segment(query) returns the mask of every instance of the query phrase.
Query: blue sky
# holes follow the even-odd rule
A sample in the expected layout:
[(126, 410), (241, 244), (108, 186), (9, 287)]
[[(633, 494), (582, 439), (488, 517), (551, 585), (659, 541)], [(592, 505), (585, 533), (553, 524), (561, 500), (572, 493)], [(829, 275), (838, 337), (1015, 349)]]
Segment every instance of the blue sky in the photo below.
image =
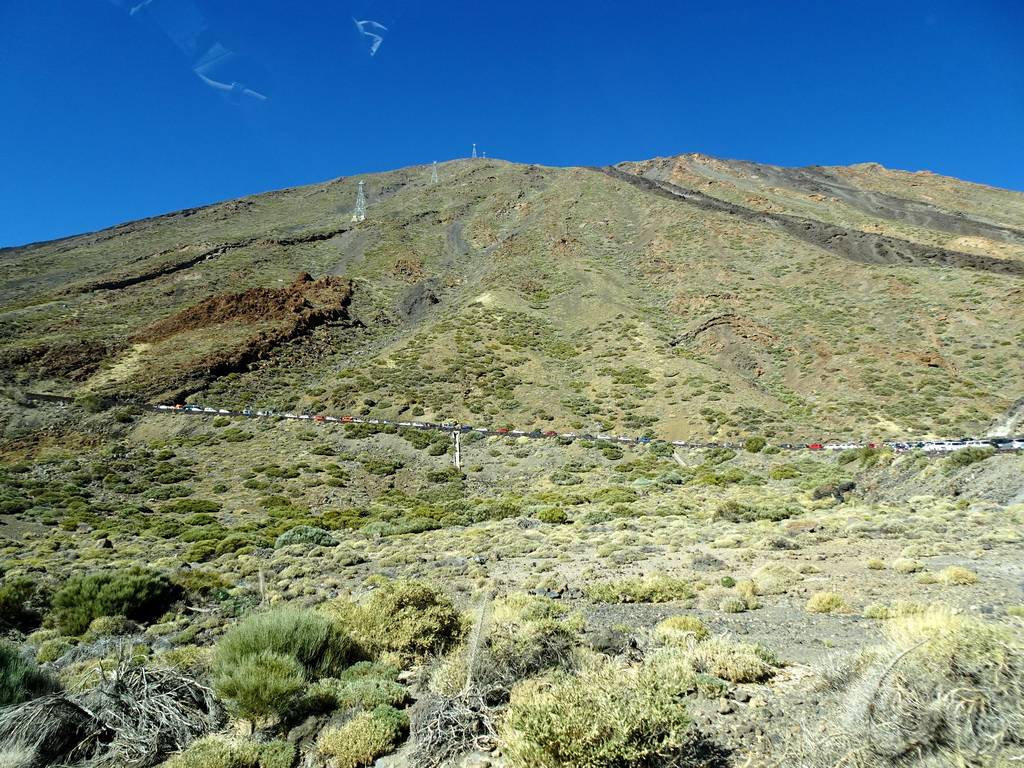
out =
[(1024, 5), (1017, 0), (783, 0), (583, 2), (416, 2), (408, 0), (0, 0), (0, 247), (97, 230), (121, 222), (269, 190), (467, 156), (473, 143), (494, 158), (556, 166), (597, 165), (691, 152), (782, 165), (840, 165), (873, 161), (890, 168), (928, 171), (1024, 191)]

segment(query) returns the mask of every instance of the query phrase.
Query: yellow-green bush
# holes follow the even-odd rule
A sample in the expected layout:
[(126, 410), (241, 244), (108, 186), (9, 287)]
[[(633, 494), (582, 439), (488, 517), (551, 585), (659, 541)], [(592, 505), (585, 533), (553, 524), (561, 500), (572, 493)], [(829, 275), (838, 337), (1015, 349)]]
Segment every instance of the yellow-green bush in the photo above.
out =
[[(842, 763), (853, 768), (868, 768), (904, 764), (911, 754), (915, 765), (996, 765), (1019, 753), (1020, 722), (1024, 722), (1024, 647), (1017, 636), (982, 620), (954, 614), (947, 608), (933, 607), (922, 612), (893, 619), (885, 623), (886, 644), (862, 652), (844, 689), (842, 730), (821, 744), (834, 744)], [(824, 753), (821, 764), (831, 756)]]
[(941, 570), (938, 574), (938, 580), (942, 583), (948, 585), (972, 585), (977, 583), (979, 577), (976, 573), (960, 566), (950, 566)]
[(846, 606), (846, 602), (839, 594), (831, 592), (820, 592), (813, 595), (808, 601), (805, 607), (807, 611), (817, 613), (832, 613), (841, 610)]
[(710, 634), (706, 624), (697, 617), (686, 615), (678, 615), (669, 617), (661, 621), (654, 629), (654, 638), (657, 643), (669, 646), (685, 645), (689, 644), (690, 638), (697, 642), (707, 639)]
[(511, 763), (518, 768), (597, 768), (639, 765), (682, 745), (690, 722), (686, 709), (672, 688), (655, 675), (636, 668), (622, 668), (601, 658), (574, 675), (556, 674), (547, 678), (524, 681), (514, 688), (507, 714), (499, 729), (502, 746)]
[(402, 666), (421, 661), (431, 654), (442, 652), (455, 643), (464, 633), (461, 616), (448, 596), (439, 588), (425, 581), (401, 580), (383, 582), (371, 594), (365, 604), (359, 605), (346, 601), (337, 601), (325, 607), (345, 626), (348, 632), (365, 654), (374, 658), (383, 657)]
[(317, 740), (317, 748), (321, 755), (328, 757), (331, 768), (362, 768), (371, 764), (379, 757), (393, 751), (403, 738), (408, 729), (408, 715), (387, 705), (381, 705), (370, 711), (361, 711), (342, 726), (323, 730)]
[(277, 739), (267, 742), (254, 742), (219, 734), (213, 734), (194, 741), (183, 753), (173, 757), (163, 764), (160, 768), (291, 768), (295, 760), (296, 751), (294, 746)]
[(689, 582), (662, 574), (655, 574), (650, 576), (602, 582), (584, 587), (587, 597), (597, 602), (614, 603), (620, 602), (651, 603), (667, 602), (692, 598), (696, 595)]
[(251, 616), (228, 630), (217, 646), (212, 663), (211, 677), (214, 689), (229, 700), (230, 708), (238, 715), (253, 720), (280, 717), (286, 713), (309, 681), (341, 672), (355, 657), (355, 649), (350, 639), (330, 617), (321, 612), (310, 610), (279, 609)]
[(86, 631), (94, 618), (119, 615), (143, 623), (152, 622), (165, 612), (181, 595), (181, 589), (165, 575), (149, 569), (134, 568), (126, 570), (96, 572), (71, 577), (54, 596), (50, 618), (64, 634), (79, 635)]
[(0, 640), (0, 707), (16, 704), (57, 690), (59, 686), (49, 673), (42, 670), (34, 663), (21, 657), (13, 644)]
[(735, 643), (721, 637), (712, 637), (696, 645), (693, 652), (695, 669), (722, 679), (737, 683), (750, 683), (763, 681), (774, 674), (774, 656), (758, 645), (747, 643)]

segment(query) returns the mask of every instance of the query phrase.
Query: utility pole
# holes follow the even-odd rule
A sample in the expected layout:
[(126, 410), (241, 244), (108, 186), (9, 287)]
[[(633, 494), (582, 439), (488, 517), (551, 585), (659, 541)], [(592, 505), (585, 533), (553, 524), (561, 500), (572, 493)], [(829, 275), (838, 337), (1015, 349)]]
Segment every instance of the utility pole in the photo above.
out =
[(365, 220), (366, 214), (366, 202), (364, 190), (364, 181), (358, 181), (358, 189), (354, 212), (352, 218), (352, 222), (361, 222)]
[(461, 431), (456, 430), (453, 434), (455, 450), (454, 453), (454, 464), (456, 468), (461, 470), (461, 446), (460, 439)]
[(437, 162), (438, 161), (434, 160), (432, 168), (431, 179), (430, 178), (431, 183), (438, 183)]

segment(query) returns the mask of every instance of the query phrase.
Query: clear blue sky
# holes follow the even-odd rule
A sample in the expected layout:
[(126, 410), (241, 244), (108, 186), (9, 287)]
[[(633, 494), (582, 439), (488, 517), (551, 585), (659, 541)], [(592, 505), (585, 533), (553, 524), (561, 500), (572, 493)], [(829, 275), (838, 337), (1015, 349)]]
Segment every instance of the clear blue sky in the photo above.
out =
[(783, 165), (840, 165), (872, 161), (891, 168), (929, 171), (1024, 191), (1024, 4), (1017, 0), (782, 0), (582, 2), (419, 2), (399, 0), (0, 0), (0, 247), (101, 229), (121, 222), (273, 189), (467, 156), (474, 142), (491, 157), (550, 166), (597, 165), (691, 152)]

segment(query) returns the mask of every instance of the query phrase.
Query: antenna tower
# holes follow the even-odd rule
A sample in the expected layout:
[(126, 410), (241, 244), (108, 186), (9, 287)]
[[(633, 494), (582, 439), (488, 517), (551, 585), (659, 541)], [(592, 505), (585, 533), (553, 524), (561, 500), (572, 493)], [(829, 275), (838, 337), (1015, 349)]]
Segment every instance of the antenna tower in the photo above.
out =
[(365, 220), (366, 212), (366, 202), (364, 190), (364, 181), (358, 181), (358, 189), (354, 212), (352, 218), (352, 222), (361, 222)]
[(473, 143), (472, 148), (472, 158), (475, 159), (477, 158), (477, 147), (476, 143)]
[(430, 178), (431, 183), (438, 183), (437, 162), (438, 161), (434, 160), (432, 168), (431, 179)]

